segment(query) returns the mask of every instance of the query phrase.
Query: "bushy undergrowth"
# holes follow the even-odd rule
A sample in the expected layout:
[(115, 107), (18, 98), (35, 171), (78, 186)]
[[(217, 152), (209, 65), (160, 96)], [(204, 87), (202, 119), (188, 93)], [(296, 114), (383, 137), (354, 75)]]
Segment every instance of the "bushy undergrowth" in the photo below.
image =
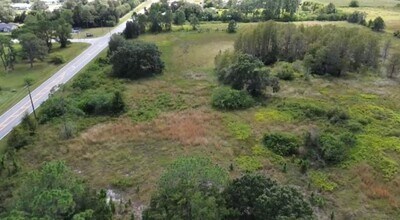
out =
[(212, 106), (215, 108), (219, 109), (228, 110), (245, 109), (250, 107), (254, 105), (254, 99), (245, 91), (239, 90), (241, 91), (223, 87), (214, 90), (212, 96)]
[(263, 145), (277, 154), (283, 156), (289, 156), (297, 153), (298, 147), (299, 149), (299, 144), (296, 138), (296, 137), (293, 136), (289, 134), (283, 133), (273, 133), (269, 134), (265, 134), (263, 138)]
[(128, 113), (134, 122), (148, 121), (153, 119), (157, 117), (160, 113), (173, 110), (182, 110), (187, 107), (184, 100), (179, 95), (175, 97), (168, 93), (162, 93), (153, 98), (146, 98), (139, 100), (135, 103), (137, 105)]
[(285, 62), (285, 63), (282, 64), (275, 69), (276, 75), (279, 79), (283, 80), (290, 81), (294, 80), (295, 76), (295, 71), (291, 64)]

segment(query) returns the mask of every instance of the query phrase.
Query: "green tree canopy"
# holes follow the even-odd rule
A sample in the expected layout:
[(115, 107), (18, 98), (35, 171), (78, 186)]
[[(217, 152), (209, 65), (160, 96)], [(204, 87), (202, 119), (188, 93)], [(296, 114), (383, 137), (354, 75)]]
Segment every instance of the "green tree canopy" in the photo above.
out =
[(81, 213), (91, 213), (93, 218), (96, 216), (102, 219), (111, 219), (111, 211), (104, 212), (104, 206), (108, 207), (104, 195), (105, 194), (97, 195), (90, 193), (81, 180), (75, 177), (75, 175), (63, 162), (57, 161), (52, 161), (44, 164), (41, 169), (30, 172), (24, 179), (16, 194), (16, 203), (15, 210), (11, 212), (10, 216), (19, 216), (16, 214), (23, 212), (27, 219), (43, 218), (44, 219), (70, 219), (75, 215), (81, 216)]
[(136, 41), (131, 43), (124, 45), (124, 47), (118, 47), (116, 51), (111, 55), (110, 61), (112, 65), (113, 71), (113, 75), (123, 78), (128, 78), (135, 79), (143, 77), (146, 77), (158, 74), (161, 74), (164, 68), (164, 64), (160, 57), (161, 53), (156, 45), (151, 43), (139, 42)]
[(219, 81), (223, 84), (231, 86), (234, 89), (240, 90), (244, 90), (248, 91), (251, 95), (256, 96), (260, 95), (263, 93), (267, 86), (271, 86), (276, 93), (279, 89), (279, 85), (277, 79), (269, 76), (269, 71), (265, 68), (263, 63), (258, 59), (251, 55), (240, 53), (234, 53), (227, 51), (219, 54), (215, 59), (216, 72), (218, 76)]
[(161, 177), (158, 186), (157, 193), (152, 197), (149, 209), (144, 212), (143, 219), (221, 219), (225, 212), (224, 205), (222, 204), (222, 199), (219, 194), (220, 190), (224, 188), (229, 180), (226, 171), (215, 165), (209, 159), (197, 157), (190, 157), (176, 160), (172, 165), (168, 167), (166, 171)]
[(269, 219), (273, 220), (284, 219), (312, 219), (312, 211), (309, 204), (304, 199), (302, 195), (298, 191), (293, 188), (285, 186), (279, 186), (276, 182), (258, 174), (246, 174), (240, 178), (236, 179), (228, 186), (224, 192), (224, 197), (228, 208), (233, 209), (235, 214), (234, 215), (240, 219), (257, 219), (262, 220)]

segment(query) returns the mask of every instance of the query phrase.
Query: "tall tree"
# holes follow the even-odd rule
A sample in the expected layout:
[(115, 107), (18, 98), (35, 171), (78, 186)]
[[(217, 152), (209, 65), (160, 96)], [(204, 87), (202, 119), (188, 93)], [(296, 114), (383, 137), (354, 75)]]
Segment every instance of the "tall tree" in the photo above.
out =
[(3, 0), (1, 1), (0, 2), (0, 21), (8, 23), (8, 22), (12, 22), (14, 18), (15, 14), (14, 10), (12, 9), (10, 5), (10, 1), (8, 0)]
[(39, 0), (38, 0), (34, 1), (34, 2), (31, 8), (33, 9), (31, 10), (42, 12), (48, 9), (49, 6), (44, 3), (46, 2)]
[(393, 78), (398, 75), (400, 74), (400, 52), (396, 52), (389, 57), (388, 62), (386, 66), (387, 72), (387, 76), (391, 78)]
[(140, 28), (139, 23), (135, 20), (131, 21), (128, 21), (126, 24), (126, 26), (123, 32), (123, 34), (126, 39), (130, 39), (137, 38), (139, 36), (140, 32)]
[(60, 43), (60, 47), (63, 48), (67, 47), (68, 39), (72, 38), (71, 37), (71, 32), (72, 28), (71, 24), (62, 18), (59, 18), (59, 19), (55, 21), (55, 29), (54, 34), (56, 38), (55, 39), (56, 41)]
[(375, 18), (372, 23), (371, 25), (371, 29), (374, 31), (380, 32), (384, 30), (385, 26), (385, 23), (383, 19), (379, 16), (380, 17)]
[(148, 17), (144, 14), (140, 14), (137, 16), (137, 20), (139, 25), (140, 30), (140, 34), (144, 33), (146, 32), (146, 28), (148, 20)]
[(47, 55), (48, 51), (48, 49), (45, 42), (41, 39), (40, 39), (33, 34), (29, 33), (24, 33), (26, 34), (22, 34), (19, 38), (20, 43), (22, 47), (22, 52), (23, 56), (27, 58), (30, 64), (31, 68), (33, 67), (33, 63), (36, 59), (43, 60), (46, 55)]
[(199, 20), (195, 14), (192, 14), (189, 18), (190, 25), (192, 26), (192, 30), (197, 30), (199, 28), (199, 24), (200, 24)]
[(165, 31), (171, 31), (173, 19), (173, 15), (172, 10), (169, 9), (164, 13), (163, 18), (164, 27)]
[(5, 71), (12, 70), (13, 70), (16, 57), (16, 53), (14, 48), (12, 44), (13, 44), (10, 38), (6, 36), (0, 35), (0, 58), (4, 67)]
[(182, 25), (184, 24), (186, 20), (186, 16), (184, 12), (185, 11), (179, 10), (177, 10), (174, 15), (174, 24), (177, 25)]

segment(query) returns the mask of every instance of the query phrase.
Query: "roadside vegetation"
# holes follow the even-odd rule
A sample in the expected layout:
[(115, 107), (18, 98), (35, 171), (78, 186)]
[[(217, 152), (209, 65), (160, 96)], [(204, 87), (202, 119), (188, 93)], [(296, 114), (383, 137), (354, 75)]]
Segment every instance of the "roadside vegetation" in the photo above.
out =
[[(46, 215), (50, 218), (117, 219), (137, 218), (150, 219), (347, 219), (393, 219), (399, 216), (399, 152), (400, 108), (396, 94), (400, 92), (398, 79), (400, 75), (399, 39), (364, 23), (355, 25), (348, 22), (316, 22), (293, 24), (271, 21), (256, 24), (228, 20), (224, 23), (205, 22), (191, 13), (172, 12), (185, 26), (170, 24), (161, 17), (168, 14), (162, 3), (151, 7), (148, 19), (140, 23), (140, 15), (135, 15), (122, 34), (112, 36), (108, 49), (74, 79), (61, 87), (39, 109), (37, 121), (28, 115), (0, 146), (6, 147), (0, 163), (0, 174), (3, 180), (0, 184), (1, 217), (35, 218), (45, 205), (44, 201), (55, 201)], [(58, 178), (66, 173), (69, 178), (60, 178), (57, 189), (39, 184), (42, 193), (33, 192), (26, 179), (33, 175), (31, 186), (40, 183), (47, 170), (58, 170)], [(83, 194), (90, 202), (79, 200)], [(35, 203), (23, 204), (33, 198)], [(233, 10), (234, 6), (227, 6), (226, 10)], [(324, 5), (332, 11), (333, 6)]]

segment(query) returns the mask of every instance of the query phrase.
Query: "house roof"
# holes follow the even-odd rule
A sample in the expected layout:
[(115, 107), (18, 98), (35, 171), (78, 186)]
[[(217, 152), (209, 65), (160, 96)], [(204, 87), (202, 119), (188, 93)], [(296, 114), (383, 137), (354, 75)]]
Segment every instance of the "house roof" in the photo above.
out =
[(9, 29), (13, 29), (17, 27), (16, 25), (8, 23), (0, 23), (0, 29), (8, 28)]

